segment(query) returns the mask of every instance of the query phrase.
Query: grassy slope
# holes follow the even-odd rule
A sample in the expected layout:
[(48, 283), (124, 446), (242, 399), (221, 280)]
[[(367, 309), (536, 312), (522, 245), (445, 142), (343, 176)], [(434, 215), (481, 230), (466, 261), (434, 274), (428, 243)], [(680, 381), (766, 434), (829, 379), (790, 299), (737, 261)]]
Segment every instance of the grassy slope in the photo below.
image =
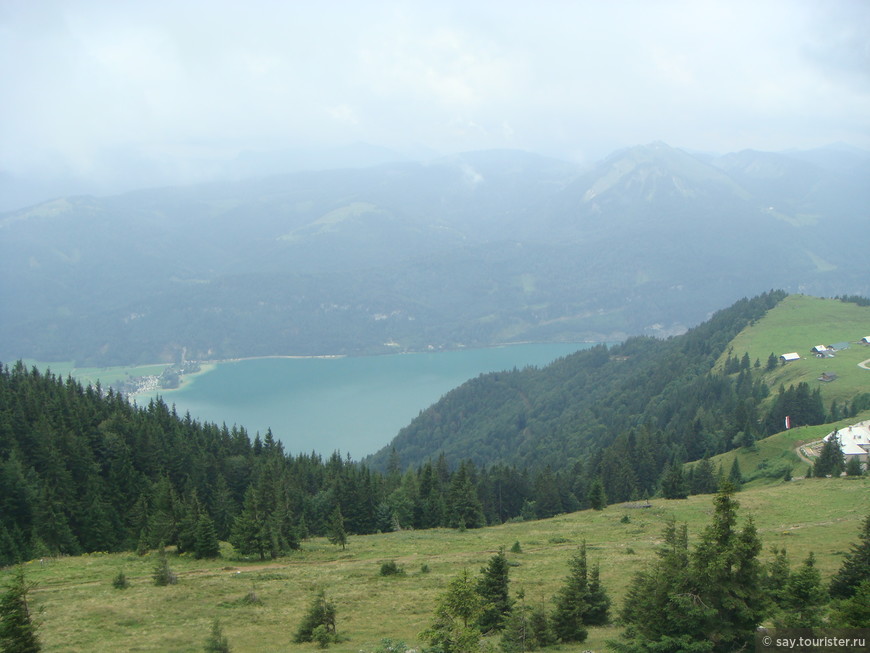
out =
[[(763, 370), (771, 352), (777, 356), (789, 352), (798, 352), (802, 359), (778, 367), (773, 371), (765, 374), (765, 380), (773, 392), (781, 385), (787, 386), (805, 381), (813, 388), (820, 386), (826, 406), (834, 399), (841, 401), (850, 399), (860, 392), (870, 392), (870, 371), (858, 367), (858, 363), (870, 358), (870, 346), (858, 344), (859, 339), (870, 334), (870, 308), (831, 299), (824, 299), (802, 295), (790, 295), (755, 324), (744, 329), (731, 343), (731, 355), (740, 358), (747, 351), (753, 364), (758, 358)], [(836, 353), (835, 359), (816, 359), (809, 351), (818, 344), (829, 345), (840, 342), (852, 343), (850, 348)], [(816, 380), (824, 372), (836, 372), (839, 378), (831, 383), (823, 383)], [(721, 367), (727, 353), (718, 362)]]
[[(603, 581), (618, 607), (633, 574), (650, 561), (668, 518), (688, 523), (693, 539), (709, 521), (712, 507), (711, 496), (697, 496), (681, 501), (654, 500), (649, 510), (614, 505), (601, 512), (586, 511), (540, 521), (511, 524), (460, 533), (447, 530), (419, 531), (352, 537), (345, 552), (318, 539), (305, 543), (302, 551), (290, 557), (264, 563), (231, 560), (196, 561), (186, 556), (169, 558), (181, 581), (176, 586), (157, 588), (149, 582), (154, 559), (127, 554), (94, 555), (28, 563), (28, 578), (38, 584), (32, 600), (43, 610), (41, 635), (47, 651), (79, 651), (128, 650), (172, 652), (201, 650), (214, 616), (220, 618), (234, 651), (312, 651), (312, 646), (289, 643), (316, 587), (323, 586), (337, 604), (339, 630), (350, 639), (330, 649), (347, 653), (373, 649), (381, 637), (401, 638), (410, 644), (420, 644), (418, 633), (430, 622), (437, 596), (463, 567), (476, 574), (498, 548), (520, 542), (524, 552), (508, 556), (519, 565), (511, 569), (512, 591), (524, 586), (528, 601), (550, 600), (567, 571), (567, 559), (583, 539), (588, 541), (590, 562), (600, 562)], [(740, 493), (740, 522), (752, 515), (763, 539), (766, 559), (772, 545), (787, 546), (794, 565), (812, 549), (825, 578), (833, 573), (856, 536), (867, 509), (870, 478), (855, 479), (809, 479), (758, 487)], [(562, 651), (604, 650), (604, 641), (619, 634), (616, 627), (591, 629), (589, 640), (581, 645), (561, 647)], [(381, 561), (394, 559), (409, 572), (403, 577), (382, 578), (377, 574)], [(113, 590), (111, 580), (122, 568), (133, 583), (129, 590)], [(253, 589), (264, 600), (261, 606), (243, 606), (235, 603)], [(430, 573), (420, 573), (422, 563), (429, 565)], [(627, 513), (630, 523), (619, 521)]]
[(789, 465), (793, 477), (804, 477), (809, 463), (800, 459), (795, 450), (801, 445), (818, 441), (836, 428), (842, 428), (861, 421), (870, 419), (870, 411), (864, 411), (854, 417), (823, 425), (799, 427), (778, 433), (756, 442), (756, 446), (751, 449), (741, 448), (711, 457), (714, 468), (721, 467), (727, 475), (736, 457), (744, 479), (748, 480), (746, 487), (753, 487), (779, 481), (763, 477), (762, 468)]

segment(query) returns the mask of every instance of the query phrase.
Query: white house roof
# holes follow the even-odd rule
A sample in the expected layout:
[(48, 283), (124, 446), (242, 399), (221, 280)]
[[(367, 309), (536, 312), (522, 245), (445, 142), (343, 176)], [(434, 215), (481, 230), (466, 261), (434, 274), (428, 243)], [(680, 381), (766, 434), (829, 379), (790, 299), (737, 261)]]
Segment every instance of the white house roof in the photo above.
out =
[(823, 440), (829, 440), (836, 435), (840, 440), (841, 451), (845, 455), (861, 455), (870, 453), (870, 419), (830, 433)]
[(821, 352), (827, 351), (828, 347), (825, 345), (817, 345), (812, 348), (812, 351)]
[(782, 358), (787, 361), (796, 360), (800, 359), (800, 355), (796, 352), (792, 352), (790, 353), (786, 353), (781, 355), (781, 359)]

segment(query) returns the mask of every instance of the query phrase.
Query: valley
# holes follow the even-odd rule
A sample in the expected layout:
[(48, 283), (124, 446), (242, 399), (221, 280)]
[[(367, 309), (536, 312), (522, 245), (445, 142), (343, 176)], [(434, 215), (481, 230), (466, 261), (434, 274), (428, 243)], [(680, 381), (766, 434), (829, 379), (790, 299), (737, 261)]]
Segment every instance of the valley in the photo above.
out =
[(0, 292), (7, 310), (0, 316), (0, 359), (74, 360), (79, 367), (178, 361), (183, 350), (191, 360), (216, 360), (275, 355), (359, 355), (473, 348), (520, 342), (615, 342), (633, 335), (669, 336), (684, 332), (723, 306), (773, 288), (812, 295), (870, 294), (869, 273), (860, 243), (867, 241), (867, 154), (835, 148), (786, 153), (747, 151), (710, 158), (656, 142), (621, 150), (587, 168), (526, 152), (507, 150), (469, 152), (424, 163), (388, 163), (363, 169), (309, 171), (222, 184), (145, 190), (112, 197), (71, 197), (0, 215)]

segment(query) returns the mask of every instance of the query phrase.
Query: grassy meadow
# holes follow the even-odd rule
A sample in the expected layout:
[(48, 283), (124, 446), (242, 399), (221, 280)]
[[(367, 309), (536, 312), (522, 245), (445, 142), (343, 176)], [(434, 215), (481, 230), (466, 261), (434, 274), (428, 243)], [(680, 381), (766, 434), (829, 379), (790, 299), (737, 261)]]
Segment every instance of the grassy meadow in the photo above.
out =
[[(710, 520), (713, 497), (707, 495), (681, 500), (652, 500), (650, 508), (617, 504), (600, 511), (585, 511), (544, 520), (509, 524), (464, 532), (441, 529), (350, 537), (346, 551), (317, 538), (303, 543), (303, 549), (288, 557), (264, 562), (235, 559), (230, 546), (224, 544), (224, 558), (200, 562), (188, 556), (169, 555), (170, 564), (180, 579), (177, 585), (157, 588), (151, 581), (156, 555), (100, 554), (33, 561), (26, 565), (27, 578), (36, 585), (30, 598), (39, 612), (40, 634), (46, 651), (158, 651), (163, 653), (202, 650), (213, 618), (218, 617), (234, 651), (278, 652), (314, 650), (314, 644), (292, 645), (292, 637), (317, 588), (324, 588), (337, 607), (337, 630), (347, 639), (329, 649), (347, 653), (373, 650), (384, 636), (403, 640), (410, 645), (422, 645), (418, 635), (431, 621), (437, 597), (463, 568), (475, 575), (500, 546), (509, 551), (512, 593), (524, 587), (527, 602), (549, 602), (566, 575), (568, 558), (586, 539), (590, 564), (600, 563), (602, 580), (618, 608), (633, 574), (652, 560), (666, 522), (671, 518), (687, 523), (693, 540)], [(870, 477), (851, 479), (799, 479), (756, 487), (739, 493), (741, 523), (751, 515), (765, 544), (762, 559), (769, 559), (771, 546), (787, 546), (793, 567), (812, 550), (826, 580), (839, 566), (870, 507)], [(568, 652), (605, 650), (605, 641), (618, 636), (619, 627), (592, 628), (587, 642), (552, 649)], [(392, 559), (407, 572), (401, 576), (380, 577), (380, 563)], [(132, 584), (127, 590), (113, 589), (111, 581), (122, 570)], [(245, 604), (244, 598), (253, 591), (262, 602), (258, 605)], [(0, 571), (0, 584), (5, 585), (11, 570)], [(522, 553), (510, 553), (513, 543), (520, 542)]]
[[(730, 355), (740, 358), (746, 352), (752, 362), (759, 360), (763, 370), (771, 353), (777, 356), (790, 352), (797, 352), (802, 359), (778, 366), (774, 371), (765, 373), (765, 380), (772, 390), (804, 381), (812, 388), (821, 387), (826, 408), (834, 398), (839, 401), (847, 400), (862, 392), (870, 392), (870, 370), (859, 368), (857, 364), (870, 358), (870, 346), (859, 344), (860, 339), (870, 335), (870, 308), (833, 299), (824, 299), (802, 295), (789, 295), (759, 321), (745, 329), (732, 341)], [(835, 358), (817, 358), (809, 351), (816, 345), (830, 345), (842, 342), (850, 342), (850, 348), (836, 352)], [(817, 380), (824, 372), (835, 372), (839, 377), (828, 384)], [(720, 366), (724, 364), (727, 353), (719, 361)]]

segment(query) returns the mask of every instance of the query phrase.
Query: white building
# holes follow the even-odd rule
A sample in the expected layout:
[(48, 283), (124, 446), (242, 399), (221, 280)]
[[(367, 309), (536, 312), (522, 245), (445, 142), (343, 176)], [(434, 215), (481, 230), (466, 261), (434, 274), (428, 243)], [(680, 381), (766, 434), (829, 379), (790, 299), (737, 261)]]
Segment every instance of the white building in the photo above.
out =
[(781, 354), (780, 359), (787, 362), (791, 361), (795, 361), (800, 359), (800, 355), (796, 352), (789, 353)]
[(849, 456), (856, 456), (859, 461), (866, 462), (870, 459), (870, 419), (839, 430), (834, 431), (825, 436), (824, 440), (828, 441), (835, 436), (839, 438), (841, 450), (848, 463)]

